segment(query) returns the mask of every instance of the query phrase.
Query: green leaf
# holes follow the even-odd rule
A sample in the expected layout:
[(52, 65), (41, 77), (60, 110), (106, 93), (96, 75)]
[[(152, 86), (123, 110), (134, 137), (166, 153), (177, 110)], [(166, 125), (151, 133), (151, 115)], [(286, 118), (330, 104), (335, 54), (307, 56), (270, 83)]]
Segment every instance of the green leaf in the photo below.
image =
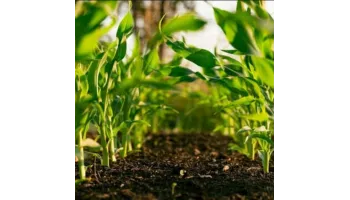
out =
[(91, 3), (82, 3), (76, 4), (75, 29), (75, 54), (76, 60), (86, 59), (92, 57), (93, 50), (97, 47), (98, 41), (100, 37), (107, 33), (115, 24), (116, 20), (112, 17), (112, 23), (106, 27), (102, 27), (102, 23), (111, 12), (110, 11), (114, 10), (116, 6), (116, 2), (111, 1), (109, 2), (97, 2), (93, 4)]
[(260, 53), (255, 40), (253, 36), (253, 27), (251, 27), (249, 23), (253, 23), (253, 17), (244, 12), (233, 13), (223, 10), (214, 7), (214, 13), (217, 24), (221, 27), (231, 45), (239, 51), (245, 54), (250, 55), (260, 55)]
[(234, 101), (224, 107), (234, 107), (244, 105), (249, 105), (256, 100), (253, 96), (247, 96), (243, 97)]
[(229, 144), (229, 150), (234, 151), (236, 151), (246, 155), (247, 154), (246, 149), (243, 148), (236, 144), (231, 144), (233, 143)]
[(155, 70), (159, 72), (164, 76), (167, 76), (171, 73), (172, 69), (172, 67), (164, 67), (158, 70)]
[(171, 68), (171, 72), (170, 72), (169, 76), (178, 77), (182, 76), (186, 76), (194, 73), (193, 71), (189, 69), (184, 67), (178, 66), (179, 67), (175, 67)]
[(196, 31), (202, 28), (206, 23), (203, 19), (198, 18), (194, 13), (188, 13), (174, 18), (173, 18), (166, 22), (162, 28), (162, 33), (168, 35), (170, 35), (176, 32), (181, 31)]
[(121, 40), (122, 42), (123, 36), (129, 36), (132, 32), (134, 25), (133, 17), (131, 13), (132, 12), (128, 12), (124, 17), (120, 23), (120, 24), (117, 31), (116, 35), (120, 42)]
[(159, 65), (159, 61), (158, 48), (154, 48), (147, 54), (146, 55), (144, 59), (145, 60), (144, 64), (145, 74), (148, 75), (152, 70), (157, 69)]
[(170, 106), (164, 105), (157, 105), (157, 106), (151, 109), (144, 114), (147, 115), (153, 115), (155, 112), (160, 111), (168, 111), (172, 113), (179, 114), (179, 111), (174, 108)]
[(127, 91), (140, 85), (140, 80), (135, 78), (126, 78), (128, 79), (123, 79), (119, 85), (118, 83), (118, 86), (117, 90), (120, 94), (121, 93), (127, 92)]
[(266, 142), (273, 146), (274, 144), (274, 143), (268, 136), (261, 134), (257, 133), (253, 133), (253, 134), (248, 135), (246, 139), (246, 142), (251, 139), (255, 139), (254, 138), (265, 141)]
[(128, 126), (130, 127), (132, 125), (137, 124), (141, 124), (146, 125), (150, 127), (151, 126), (147, 121), (143, 120), (129, 120), (125, 121)]
[(84, 75), (80, 77), (79, 85), (81, 89), (81, 97), (84, 96), (86, 96), (88, 93), (89, 86), (88, 79), (87, 75)]
[(99, 39), (104, 35), (107, 34), (110, 29), (115, 25), (116, 21), (114, 19), (108, 26), (94, 30), (94, 31), (87, 34), (83, 36), (79, 42), (76, 47), (76, 57), (81, 57), (91, 55), (91, 54), (96, 48), (98, 44)]
[(169, 40), (167, 40), (166, 44), (179, 55), (185, 58), (191, 54), (192, 53), (198, 50), (197, 48), (193, 47), (187, 47), (185, 43), (181, 41), (177, 41), (173, 42)]
[(99, 84), (99, 76), (101, 68), (104, 66), (107, 60), (109, 50), (108, 50), (102, 54), (102, 58), (98, 61), (93, 61), (88, 70), (88, 77), (89, 85), (90, 89), (94, 95), (95, 98), (98, 99), (100, 98), (100, 94), (99, 87), (98, 82)]
[(237, 0), (237, 4), (236, 9), (237, 12), (243, 12), (244, 10), (244, 8), (241, 0)]
[(252, 61), (259, 77), (261, 80), (263, 82), (269, 86), (273, 88), (274, 86), (274, 61), (267, 59), (254, 56), (252, 56)]
[(212, 82), (220, 85), (224, 87), (229, 90), (229, 91), (238, 95), (238, 94), (243, 96), (247, 96), (248, 94), (249, 93), (245, 90), (240, 88), (234, 87), (233, 83), (232, 85), (232, 80), (225, 78), (216, 79), (215, 77), (215, 79), (211, 78), (210, 80), (209, 78), (209, 82)]
[(132, 55), (133, 58), (138, 56), (140, 54), (141, 50), (141, 45), (140, 38), (139, 34), (138, 34), (135, 39), (135, 42), (133, 50)]
[(195, 72), (195, 75), (199, 78), (206, 81), (209, 79), (207, 78), (202, 74), (199, 72)]
[(216, 59), (214, 55), (210, 52), (209, 51), (204, 49), (200, 49), (200, 50), (193, 53), (186, 57), (186, 59), (196, 64), (201, 67), (206, 68), (212, 68), (216, 66)]
[(137, 56), (133, 61), (131, 67), (130, 66), (130, 71), (131, 73), (133, 78), (136, 79), (141, 79), (143, 75), (144, 64), (144, 60), (139, 56)]
[(230, 64), (222, 66), (224, 67), (224, 69), (225, 73), (230, 76), (234, 76), (243, 77), (244, 79), (245, 75), (240, 71), (242, 71), (241, 69), (237, 70), (237, 68), (241, 68), (241, 66), (237, 65)]
[(174, 86), (166, 82), (160, 80), (156, 80), (148, 79), (146, 80), (144, 80), (140, 81), (140, 84), (145, 87), (148, 87), (158, 89), (163, 89), (167, 90), (168, 89), (172, 89), (173, 87)]
[(211, 132), (215, 132), (213, 133), (220, 131), (222, 131), (226, 128), (225, 127), (224, 125), (217, 125), (213, 131)]
[(114, 59), (118, 62), (122, 60), (125, 57), (127, 49), (127, 45), (126, 41), (124, 41), (120, 43), (118, 47), (117, 52)]
[(165, 64), (160, 64), (160, 66), (167, 67), (177, 66), (180, 65), (183, 59), (183, 57), (179, 56), (181, 55), (175, 54), (172, 60), (169, 62)]
[(249, 6), (249, 8), (253, 9), (257, 15), (258, 16), (264, 19), (266, 19), (270, 17), (270, 16), (266, 10), (261, 7), (260, 2), (261, 1), (242, 1)]
[(259, 127), (254, 129), (255, 132), (268, 132), (268, 131), (265, 126), (261, 126)]
[(162, 105), (158, 107), (160, 107), (160, 108), (165, 110), (168, 111), (173, 112), (171, 113), (179, 114), (179, 111), (172, 107), (170, 106)]
[(134, 25), (134, 23), (132, 15), (129, 11), (124, 17), (120, 23), (117, 31), (116, 35), (119, 40), (119, 43), (115, 59), (117, 62), (121, 61), (125, 56), (126, 55), (127, 45), (126, 41), (127, 39), (132, 33)]
[(236, 134), (238, 134), (251, 131), (252, 130), (249, 126), (245, 126), (243, 127), (239, 130), (238, 130)]
[(242, 53), (237, 50), (221, 50), (223, 51), (230, 54), (237, 55), (244, 55), (244, 53)]
[(254, 114), (242, 115), (239, 117), (244, 118), (250, 120), (262, 122), (263, 121), (267, 121), (269, 119), (269, 115), (266, 113), (257, 113), (259, 114)]
[(169, 20), (163, 25), (161, 29), (161, 33), (158, 31), (155, 35), (150, 41), (149, 44), (150, 48), (154, 48), (153, 47), (158, 41), (162, 39), (162, 34), (166, 35), (169, 36), (177, 32), (182, 31), (196, 31), (202, 28), (206, 23), (203, 19), (198, 18), (194, 13), (188, 13), (181, 16), (175, 17)]
[(175, 83), (188, 82), (192, 82), (196, 80), (196, 78), (189, 76), (183, 76)]
[(188, 60), (196, 64), (201, 67), (206, 68), (212, 68), (216, 66), (217, 61), (214, 55), (209, 51), (204, 49), (200, 49), (192, 46), (187, 46), (184, 42), (180, 41), (177, 41), (173, 42), (169, 40), (167, 40), (166, 44), (171, 48), (178, 54)]

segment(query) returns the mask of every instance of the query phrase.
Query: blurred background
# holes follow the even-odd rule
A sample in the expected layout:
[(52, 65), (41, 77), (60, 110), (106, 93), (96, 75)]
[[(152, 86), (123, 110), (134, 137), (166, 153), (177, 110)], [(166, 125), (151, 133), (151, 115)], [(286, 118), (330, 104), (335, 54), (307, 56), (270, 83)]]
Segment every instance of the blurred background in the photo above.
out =
[[(129, 37), (127, 42), (129, 47), (134, 47), (135, 33), (139, 33), (141, 41), (143, 45), (153, 36), (158, 29), (158, 23), (162, 16), (166, 15), (163, 21), (164, 22), (169, 18), (189, 12), (194, 12), (199, 16), (204, 19), (207, 23), (202, 30), (194, 32), (181, 32), (177, 34), (177, 36), (186, 38), (187, 44), (193, 45), (199, 48), (207, 49), (213, 53), (216, 46), (219, 49), (230, 49), (231, 47), (222, 31), (215, 21), (213, 10), (210, 5), (215, 7), (229, 11), (235, 11), (236, 7), (236, 1), (192, 1), (184, 0), (142, 1), (136, 0), (138, 1), (132, 1), (132, 10), (135, 21), (135, 27), (134, 34), (130, 37)], [(128, 1), (121, 1), (118, 7), (117, 13), (118, 17), (118, 24), (122, 18), (127, 12), (129, 8)], [(172, 57), (173, 51), (167, 48), (163, 45), (160, 49), (159, 55), (162, 61), (167, 61)], [(116, 38), (117, 25), (103, 38), (103, 40), (112, 41)], [(264, 6), (269, 13), (274, 17), (274, 1), (266, 1)], [(184, 59), (182, 65), (187, 67), (194, 71), (200, 70), (200, 67)], [(127, 53), (129, 56), (132, 52), (133, 48), (128, 48)], [(111, 19), (107, 18), (104, 23), (106, 24), (110, 23)]]

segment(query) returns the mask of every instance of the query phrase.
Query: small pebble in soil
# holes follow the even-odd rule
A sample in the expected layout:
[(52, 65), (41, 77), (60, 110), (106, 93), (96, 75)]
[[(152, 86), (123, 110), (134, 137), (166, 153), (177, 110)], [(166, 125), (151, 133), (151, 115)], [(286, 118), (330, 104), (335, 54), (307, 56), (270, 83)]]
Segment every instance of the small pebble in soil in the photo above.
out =
[(229, 166), (227, 165), (225, 165), (223, 169), (223, 171), (228, 171), (229, 170)]
[(198, 149), (194, 149), (194, 155), (196, 155), (196, 156), (200, 154), (201, 153)]

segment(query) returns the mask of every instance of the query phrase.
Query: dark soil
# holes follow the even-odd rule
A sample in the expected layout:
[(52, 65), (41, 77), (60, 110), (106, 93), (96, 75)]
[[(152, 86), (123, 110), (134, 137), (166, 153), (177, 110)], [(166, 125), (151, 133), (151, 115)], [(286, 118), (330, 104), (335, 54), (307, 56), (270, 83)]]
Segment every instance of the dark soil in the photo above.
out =
[[(92, 180), (76, 186), (76, 199), (143, 199), (147, 200), (160, 199), (164, 200), (181, 199), (250, 199), (273, 199), (274, 191), (274, 178), (273, 157), (271, 160), (270, 173), (264, 174), (262, 170), (262, 166), (259, 160), (252, 161), (240, 154), (229, 151), (227, 145), (233, 140), (229, 137), (193, 134), (191, 135), (157, 135), (149, 136), (142, 148), (140, 152), (134, 153), (130, 155), (125, 159), (118, 158), (116, 163), (112, 164), (110, 168), (102, 167), (99, 162), (86, 161), (86, 165), (93, 165), (87, 171), (87, 175)], [(76, 164), (76, 178), (78, 178), (78, 170)], [(174, 191), (172, 195), (172, 187), (176, 184)]]

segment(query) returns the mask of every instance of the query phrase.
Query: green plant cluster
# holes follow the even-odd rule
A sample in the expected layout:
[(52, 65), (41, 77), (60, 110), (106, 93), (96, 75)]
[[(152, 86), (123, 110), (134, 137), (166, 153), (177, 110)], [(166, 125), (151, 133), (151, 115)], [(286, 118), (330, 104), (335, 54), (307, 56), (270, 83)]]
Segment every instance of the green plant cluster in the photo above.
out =
[[(159, 30), (147, 44), (146, 49), (140, 49), (140, 42), (137, 38), (131, 55), (127, 57), (127, 38), (133, 33), (134, 21), (130, 11), (121, 19), (116, 34), (116, 40), (108, 43), (100, 41), (101, 37), (110, 31), (117, 21), (114, 11), (117, 5), (117, 1), (89, 2), (80, 1), (76, 5), (75, 22), (76, 26), (75, 43), (75, 125), (76, 151), (81, 179), (85, 179), (86, 166), (84, 164), (85, 155), (90, 154), (100, 158), (102, 165), (109, 166), (111, 162), (116, 162), (116, 154), (125, 157), (130, 152), (141, 147), (146, 132), (157, 133), (165, 129), (178, 129), (184, 132), (189, 130), (199, 132), (210, 129), (214, 132), (228, 132), (235, 139), (235, 144), (230, 147), (254, 159), (256, 150), (262, 160), (265, 172), (268, 172), (268, 165), (273, 149), (273, 85), (274, 56), (273, 51), (273, 19), (263, 8), (259, 1), (237, 1), (237, 11), (233, 13), (213, 8), (218, 26), (222, 29), (233, 48), (232, 50), (217, 50), (214, 54), (207, 50), (188, 45), (185, 40), (176, 40), (173, 34), (182, 31), (197, 31), (207, 23), (191, 12), (159, 23)], [(166, 64), (158, 58), (158, 49), (160, 44), (165, 44), (175, 52), (175, 56)], [(186, 90), (178, 86), (200, 80), (208, 88), (207, 92)], [(86, 135), (91, 125), (98, 129), (98, 142), (88, 142)], [(183, 58), (201, 67), (203, 72), (194, 72), (181, 65)], [(190, 106), (176, 105), (176, 101), (170, 101), (182, 96)], [(102, 27), (102, 22), (109, 16), (111, 23)]]

